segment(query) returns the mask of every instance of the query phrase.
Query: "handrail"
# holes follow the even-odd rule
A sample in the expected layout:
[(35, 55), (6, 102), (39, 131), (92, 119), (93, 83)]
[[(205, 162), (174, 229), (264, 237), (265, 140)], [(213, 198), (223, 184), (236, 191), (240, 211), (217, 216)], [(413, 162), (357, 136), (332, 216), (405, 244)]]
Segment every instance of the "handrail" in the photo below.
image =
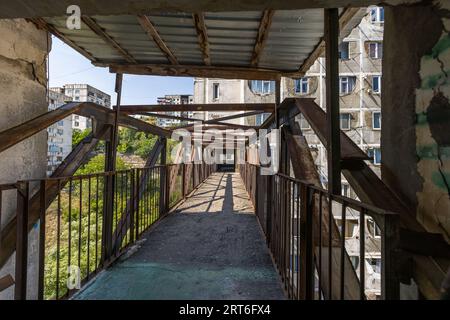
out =
[[(282, 173), (277, 173), (276, 175), (288, 180), (302, 184), (306, 185), (313, 190), (326, 194), (333, 200), (341, 204), (345, 203), (348, 207), (353, 209), (358, 210), (362, 208), (369, 210), (374, 213), (381, 215), (398, 215), (398, 213), (386, 210), (364, 202), (360, 201), (341, 195), (328, 194), (328, 191), (324, 188), (317, 186), (306, 181), (295, 178)], [(258, 165), (250, 164), (256, 166)]]
[[(325, 189), (281, 173), (270, 176), (259, 175), (261, 166), (245, 162), (239, 169), (246, 189), (253, 203), (258, 220), (266, 236), (268, 245), (281, 276), (289, 297), (293, 299), (367, 299), (366, 289), (365, 246), (373, 241), (366, 239), (365, 217), (379, 215), (381, 234), (379, 242), (382, 261), (381, 281), (379, 285), (382, 299), (398, 299), (395, 288), (399, 287), (398, 278), (395, 274), (392, 257), (395, 253), (397, 232), (397, 214), (343, 196), (331, 195)], [(358, 255), (360, 263), (356, 267), (352, 265), (346, 242), (345, 223), (348, 213), (347, 209), (353, 209), (359, 213), (360, 237), (353, 239), (359, 243)], [(333, 218), (336, 214), (341, 216), (342, 224), (340, 232), (335, 230), (335, 223)], [(317, 270), (318, 279), (317, 286), (314, 279), (315, 270)], [(335, 203), (341, 205), (336, 208)]]
[[(14, 189), (17, 196), (16, 254), (15, 295), (16, 299), (25, 299), (27, 290), (28, 228), (28, 217), (35, 211), (40, 220), (39, 224), (38, 275), (38, 299), (49, 298), (63, 299), (68, 298), (76, 291), (65, 287), (68, 267), (78, 267), (82, 286), (96, 274), (114, 262), (156, 222), (170, 212), (170, 207), (164, 203), (169, 198), (165, 195), (169, 189), (170, 174), (182, 174), (181, 189), (176, 189), (183, 200), (187, 197), (191, 188), (195, 188), (207, 178), (214, 170), (214, 166), (203, 163), (189, 169), (198, 174), (187, 174), (186, 164), (181, 164), (183, 170), (171, 173), (170, 165), (156, 165), (149, 167), (124, 170), (41, 179), (30, 179), (11, 184), (0, 185), (0, 198), (3, 191)], [(41, 184), (38, 207), (31, 207), (32, 198), (29, 190), (32, 184)], [(57, 187), (57, 193), (50, 205), (46, 204), (50, 184)], [(111, 194), (106, 194), (105, 184), (109, 180), (114, 181), (115, 187)], [(106, 199), (113, 199), (110, 214), (104, 209)], [(118, 243), (106, 245), (109, 240), (105, 235), (109, 233), (115, 233), (118, 237), (110, 240)], [(113, 248), (109, 254), (105, 248)], [(161, 207), (160, 199), (165, 199)], [(106, 220), (111, 220), (111, 225), (107, 224)], [(121, 219), (124, 215), (128, 219)], [(185, 188), (186, 184), (192, 187)], [(2, 235), (0, 229), (0, 240)]]

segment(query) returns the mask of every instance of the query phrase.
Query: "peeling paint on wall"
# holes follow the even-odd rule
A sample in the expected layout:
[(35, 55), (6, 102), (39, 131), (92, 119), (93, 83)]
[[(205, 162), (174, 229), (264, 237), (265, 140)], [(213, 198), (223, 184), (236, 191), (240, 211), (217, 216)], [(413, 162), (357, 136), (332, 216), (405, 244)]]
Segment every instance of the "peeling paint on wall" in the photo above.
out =
[(441, 36), (432, 49), (430, 53), (422, 57), (420, 65), (420, 87), (416, 91), (416, 149), (418, 160), (418, 171), (423, 180), (422, 190), (417, 193), (418, 201), (417, 216), (427, 229), (433, 232), (439, 232), (449, 237), (450, 231), (450, 107), (450, 19), (442, 18), (443, 29)]

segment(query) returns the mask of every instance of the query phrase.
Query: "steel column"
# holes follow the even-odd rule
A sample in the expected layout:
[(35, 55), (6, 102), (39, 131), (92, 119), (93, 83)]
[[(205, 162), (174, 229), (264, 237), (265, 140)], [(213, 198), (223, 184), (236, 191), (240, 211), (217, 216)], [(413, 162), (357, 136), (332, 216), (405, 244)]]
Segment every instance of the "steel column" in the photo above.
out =
[(339, 38), (339, 17), (337, 8), (325, 9), (325, 27), (326, 61), (326, 104), (328, 141), (327, 146), (328, 184), (328, 189), (331, 194), (341, 195), (341, 179), (340, 146), (339, 96), (339, 56), (338, 52)]

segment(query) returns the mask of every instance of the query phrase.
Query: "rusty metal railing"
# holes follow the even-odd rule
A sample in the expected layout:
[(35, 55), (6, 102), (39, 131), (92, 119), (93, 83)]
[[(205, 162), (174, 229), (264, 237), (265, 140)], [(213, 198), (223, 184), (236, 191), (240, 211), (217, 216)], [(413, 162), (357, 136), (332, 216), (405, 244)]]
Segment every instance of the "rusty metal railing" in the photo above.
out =
[(266, 176), (260, 174), (260, 167), (249, 163), (239, 166), (240, 173), (255, 209), (255, 213), (266, 237), (268, 247), (282, 279), (287, 296), (292, 299), (352, 299), (398, 299), (399, 282), (395, 272), (395, 264), (393, 257), (396, 251), (398, 221), (397, 215), (347, 197), (331, 195), (324, 189), (282, 174)]
[[(177, 203), (183, 199), (214, 171), (214, 166), (202, 163), (158, 166), (113, 172), (108, 172), (70, 177), (20, 181), (14, 184), (0, 185), (0, 219), (2, 211), (1, 200), (18, 198), (8, 211), (16, 211), (17, 217), (15, 276), (14, 295), (16, 299), (27, 299), (27, 288), (37, 286), (38, 299), (68, 299), (99, 272), (113, 263), (131, 246), (156, 222), (166, 215)], [(39, 221), (34, 228), (39, 244), (36, 251), (29, 244), (28, 217), (30, 210), (39, 210)], [(37, 207), (31, 204), (33, 195), (37, 190), (41, 190)], [(28, 261), (34, 250), (37, 254), (37, 264), (33, 264), (31, 270)], [(53, 201), (48, 199), (47, 194), (55, 190), (57, 194)], [(112, 210), (106, 210), (106, 202), (112, 203)], [(29, 277), (29, 271), (36, 273), (37, 277)], [(105, 187), (112, 180), (112, 189)], [(180, 193), (174, 198), (169, 197), (176, 192)], [(171, 186), (171, 181), (175, 181), (175, 185)], [(107, 190), (113, 190), (110, 195)], [(36, 283), (30, 283), (36, 278)]]

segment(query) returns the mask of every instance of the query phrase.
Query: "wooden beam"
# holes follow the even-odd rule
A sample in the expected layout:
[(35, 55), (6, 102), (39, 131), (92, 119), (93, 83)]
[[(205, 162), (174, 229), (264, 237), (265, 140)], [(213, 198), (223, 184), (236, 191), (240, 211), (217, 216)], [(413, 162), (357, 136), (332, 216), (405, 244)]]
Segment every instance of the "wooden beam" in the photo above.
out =
[(78, 45), (58, 30), (51, 24), (47, 23), (43, 18), (33, 18), (29, 20), (34, 23), (39, 29), (43, 29), (52, 34), (68, 45), (86, 58), (93, 62), (97, 61), (95, 57), (82, 47)]
[(168, 130), (135, 118), (121, 114), (119, 118), (119, 125), (127, 127), (136, 130), (168, 138), (170, 138), (172, 134), (171, 130)]
[(333, 194), (337, 195), (341, 195), (341, 156), (340, 121), (339, 88), (339, 54), (338, 50), (339, 42), (339, 22), (338, 9), (325, 9), (324, 20), (326, 55), (326, 95), (327, 143), (326, 147), (327, 151), (327, 155), (328, 191)]
[[(315, 103), (313, 99), (300, 99), (296, 99), (295, 105), (308, 122), (320, 140), (325, 144), (328, 138), (327, 133), (326, 113)], [(343, 161), (370, 160), (366, 153), (361, 150), (345, 133), (339, 130), (341, 152), (341, 157)]]
[[(229, 116), (221, 117), (215, 119), (207, 120), (196, 119), (190, 118), (186, 118), (190, 121), (198, 121), (203, 123), (204, 124), (229, 124), (222, 121), (225, 121), (230, 120), (238, 118), (253, 116), (261, 114), (267, 112), (261, 111), (253, 111), (251, 112), (242, 113), (234, 114)], [(191, 124), (186, 124), (188, 125), (184, 125), (173, 128), (171, 129), (180, 129), (190, 127), (193, 125)]]
[(263, 11), (259, 27), (257, 36), (255, 42), (253, 53), (251, 60), (251, 66), (258, 66), (261, 55), (266, 43), (271, 26), (273, 16), (276, 10), (268, 9)]
[(74, 113), (81, 108), (81, 103), (68, 103), (55, 110), (47, 112), (42, 115), (25, 122), (21, 124), (6, 130), (0, 132), (0, 152), (1, 152), (22, 141), (42, 130)]
[(137, 113), (148, 112), (159, 112), (194, 111), (213, 111), (218, 112), (241, 111), (254, 111), (273, 112), (273, 104), (269, 103), (256, 103), (252, 104), (246, 103), (247, 104), (233, 103), (227, 103), (225, 104), (205, 104), (165, 105), (125, 105), (121, 106), (121, 112), (131, 114)]
[(189, 77), (214, 78), (231, 79), (260, 80), (279, 80), (283, 74), (282, 72), (276, 70), (260, 68), (237, 67), (215, 66), (187, 65), (139, 64), (116, 64), (94, 63), (98, 66), (109, 67), (111, 73), (117, 73), (141, 75), (153, 75), (166, 76)]
[[(99, 122), (106, 124), (113, 124), (114, 118), (114, 111), (108, 108), (89, 102), (70, 102), (54, 110), (45, 113), (16, 126), (0, 132), (0, 152), (1, 152), (24, 140), (45, 129), (51, 125), (73, 114), (77, 114), (86, 117), (94, 118)], [(161, 136), (170, 137), (171, 131), (150, 124), (135, 118), (122, 114), (119, 118), (119, 124), (126, 127), (137, 130)]]
[(5, 276), (0, 278), (0, 293), (10, 287), (15, 284), (13, 277), (9, 274)]
[[(106, 32), (94, 19), (88, 16), (82, 16), (82, 21), (95, 33), (99, 36), (109, 45), (114, 48), (124, 57), (127, 62), (132, 63), (137, 63), (137, 61), (110, 36)], [(121, 72), (116, 72), (119, 73)]]
[(175, 56), (169, 48), (158, 32), (153, 24), (147, 16), (143, 15), (139, 15), (137, 18), (140, 24), (149, 37), (153, 39), (153, 40), (157, 46), (161, 51), (161, 52), (165, 54), (170, 63), (174, 65), (178, 65), (178, 62)]
[(199, 46), (202, 53), (204, 64), (208, 66), (212, 64), (211, 63), (209, 43), (206, 25), (204, 19), (204, 15), (201, 11), (197, 13), (193, 13), (192, 17), (193, 17), (194, 24), (197, 34)]

